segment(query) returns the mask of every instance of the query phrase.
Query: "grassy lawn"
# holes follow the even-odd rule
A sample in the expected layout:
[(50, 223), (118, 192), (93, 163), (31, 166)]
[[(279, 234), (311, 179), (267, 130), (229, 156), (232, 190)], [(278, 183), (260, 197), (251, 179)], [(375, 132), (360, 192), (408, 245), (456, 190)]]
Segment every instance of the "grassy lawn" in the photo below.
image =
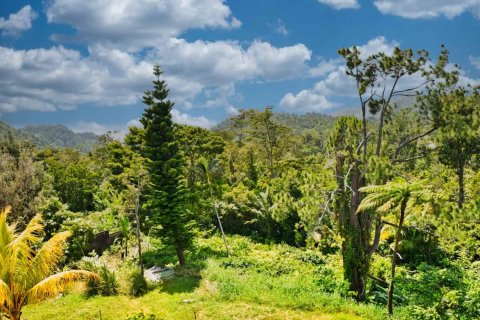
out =
[(140, 298), (131, 298), (126, 296), (110, 297), (98, 297), (87, 299), (79, 295), (72, 295), (53, 301), (27, 307), (24, 313), (24, 320), (57, 320), (74, 319), (91, 320), (95, 319), (116, 320), (126, 319), (129, 314), (140, 311), (162, 315), (166, 319), (216, 319), (220, 320), (235, 319), (300, 319), (304, 320), (311, 319), (327, 320), (358, 319), (368, 319), (345, 313), (326, 314), (321, 312), (296, 310), (260, 305), (252, 303), (217, 301), (213, 299), (203, 299), (190, 303), (184, 303), (183, 299), (192, 298), (190, 294), (171, 294), (163, 292), (154, 291)]
[[(208, 281), (202, 281), (199, 285), (198, 277), (190, 276), (181, 276), (170, 280), (163, 285), (138, 298), (127, 296), (102, 297), (98, 296), (90, 298), (80, 294), (70, 294), (65, 297), (35, 305), (28, 306), (24, 312), (24, 320), (57, 320), (74, 319), (85, 320), (102, 319), (123, 320), (133, 313), (142, 312), (160, 315), (165, 319), (273, 319), (317, 319), (321, 320), (362, 319), (373, 319), (376, 310), (356, 310), (354, 305), (346, 302), (340, 303), (333, 297), (331, 303), (326, 304), (319, 300), (319, 307), (303, 306), (297, 301), (280, 301), (275, 290), (259, 292), (256, 296), (248, 292), (240, 293), (236, 297), (226, 296), (213, 287), (212, 283)], [(247, 283), (259, 279), (246, 279)], [(289, 299), (288, 294), (284, 298)]]
[[(126, 320), (128, 316), (140, 312), (155, 314), (162, 319), (214, 319), (218, 320), (237, 319), (297, 319), (301, 320), (316, 319), (322, 320), (359, 319), (386, 319), (384, 308), (374, 305), (358, 304), (349, 299), (342, 298), (338, 291), (341, 287), (338, 259), (329, 260), (323, 256), (324, 261), (319, 261), (318, 255), (285, 246), (274, 246), (256, 244), (244, 238), (237, 237), (228, 239), (235, 254), (230, 259), (217, 252), (222, 245), (220, 239), (214, 238), (198, 243), (196, 252), (192, 253), (190, 259), (197, 266), (193, 269), (177, 270), (177, 276), (153, 288), (146, 294), (137, 298), (126, 295), (107, 297), (97, 296), (89, 298), (84, 295), (77, 293), (35, 305), (28, 306), (24, 309), (23, 320), (63, 320), (67, 319), (90, 320)], [(167, 256), (161, 252), (160, 257)]]

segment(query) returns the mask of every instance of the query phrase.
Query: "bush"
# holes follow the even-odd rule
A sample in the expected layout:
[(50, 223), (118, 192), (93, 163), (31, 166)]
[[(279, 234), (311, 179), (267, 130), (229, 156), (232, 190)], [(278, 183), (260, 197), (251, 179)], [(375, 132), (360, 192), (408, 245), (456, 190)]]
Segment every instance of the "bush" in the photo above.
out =
[(100, 281), (87, 281), (87, 295), (91, 296), (95, 295), (110, 296), (117, 295), (119, 286), (117, 278), (115, 272), (110, 270), (105, 264), (101, 264), (97, 256), (92, 257), (84, 257), (80, 263), (81, 268), (85, 270), (91, 271), (97, 273), (100, 277)]
[(148, 291), (148, 284), (140, 270), (137, 269), (130, 274), (129, 279), (129, 294), (133, 295), (134, 296), (140, 296), (144, 294)]
[(141, 312), (142, 313), (137, 313), (129, 316), (127, 319), (128, 320), (164, 320), (165, 318), (165, 317), (153, 314), (148, 314)]
[(65, 250), (65, 254), (67, 261), (75, 261), (80, 259), (87, 254), (86, 249), (87, 251), (88, 244), (94, 237), (95, 232), (93, 228), (87, 223), (80, 219), (77, 219), (70, 222), (66, 225), (64, 225), (64, 229), (71, 231), (72, 235), (68, 241), (67, 247)]

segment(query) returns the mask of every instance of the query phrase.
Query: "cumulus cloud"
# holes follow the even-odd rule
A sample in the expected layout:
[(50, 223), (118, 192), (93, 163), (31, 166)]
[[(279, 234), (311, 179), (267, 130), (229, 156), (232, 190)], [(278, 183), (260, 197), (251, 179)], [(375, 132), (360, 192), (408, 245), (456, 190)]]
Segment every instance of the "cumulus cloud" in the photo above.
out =
[(331, 109), (337, 105), (332, 102), (324, 95), (320, 92), (318, 92), (314, 89), (301, 90), (297, 95), (291, 93), (287, 93), (281, 100), (279, 106), (283, 109), (288, 110), (292, 112), (320, 112), (325, 111)]
[(172, 112), (172, 120), (177, 123), (200, 127), (208, 129), (212, 128), (212, 127), (217, 123), (203, 116), (192, 116), (186, 113), (181, 112), (177, 109), (173, 109)]
[(79, 133), (91, 132), (97, 135), (101, 135), (106, 133), (110, 131), (110, 132), (119, 131), (119, 129), (115, 126), (110, 126), (102, 125), (96, 122), (79, 121), (72, 125), (69, 125), (70, 130), (74, 132)]
[(264, 42), (255, 41), (245, 49), (236, 42), (221, 41), (213, 42), (198, 41), (192, 42), (174, 38), (141, 58), (134, 54), (96, 44), (89, 47), (89, 56), (84, 56), (78, 51), (58, 46), (46, 49), (17, 50), (0, 46), (0, 56), (4, 57), (0, 62), (0, 112), (13, 112), (21, 109), (51, 111), (58, 109), (71, 109), (83, 104), (92, 103), (105, 106), (116, 105), (132, 105), (139, 101), (144, 90), (148, 89), (151, 84), (153, 63), (159, 62), (165, 72), (164, 77), (171, 91), (171, 99), (184, 109), (192, 108), (197, 97), (204, 102), (199, 106), (206, 107), (231, 107), (231, 100), (240, 102), (241, 98), (235, 91), (235, 84), (239, 81), (272, 81), (301, 76), (308, 68), (311, 53), (305, 46), (300, 44), (288, 47), (278, 48)]
[(120, 105), (133, 104), (138, 100), (139, 90), (144, 90), (149, 84), (148, 78), (151, 73), (152, 67), (150, 63), (138, 60), (129, 54), (114, 50), (99, 49), (91, 50), (91, 57), (84, 57), (77, 51), (58, 46), (47, 49), (16, 50), (10, 48), (0, 47), (0, 54), (3, 58), (0, 62), (0, 112), (11, 112), (19, 110), (53, 111), (57, 109), (72, 109), (79, 105), (86, 103), (95, 103), (103, 105)]
[(469, 59), (470, 64), (474, 66), (476, 69), (480, 70), (480, 57), (470, 56)]
[(333, 8), (338, 10), (343, 9), (355, 9), (360, 7), (358, 0), (317, 0), (321, 3), (329, 6)]
[[(190, 29), (207, 28), (219, 28), (228, 29), (240, 27), (241, 22), (232, 16), (230, 8), (221, 0), (124, 0), (120, 1), (102, 0), (91, 1), (79, 0), (52, 0), (47, 3), (46, 12), (49, 22), (66, 24), (70, 25), (77, 30), (76, 40), (92, 43), (100, 43), (105, 46), (111, 46), (131, 50), (138, 50), (142, 48), (155, 46), (162, 43), (166, 39), (177, 36)], [(65, 36), (57, 35), (55, 39), (62, 40)]]
[(238, 81), (259, 78), (266, 80), (278, 80), (300, 76), (308, 67), (307, 63), (311, 58), (311, 52), (304, 44), (297, 44), (292, 46), (277, 48), (266, 42), (255, 41), (245, 50), (238, 42), (228, 41), (220, 41), (210, 42), (199, 40), (192, 42), (187, 42), (186, 40), (173, 38), (155, 51), (154, 59), (159, 60), (162, 66), (171, 73), (185, 76), (190, 78), (199, 79), (209, 84), (225, 84), (225, 82)]
[[(345, 74), (345, 68), (340, 60), (321, 61), (319, 66), (310, 71), (311, 76), (324, 76), (324, 78), (316, 83), (312, 88), (303, 90), (296, 94), (288, 93), (282, 98), (279, 104), (280, 108), (285, 110), (297, 112), (314, 111), (320, 112), (342, 106), (334, 102), (332, 98), (339, 97), (356, 97), (356, 88), (352, 79)], [(398, 42), (388, 42), (385, 38), (380, 36), (369, 41), (363, 45), (357, 46), (363, 58), (379, 52), (383, 52), (391, 54), (396, 46), (398, 46)]]
[[(284, 95), (279, 104), (282, 109), (295, 112), (302, 112), (315, 111), (320, 112), (333, 109), (347, 106), (341, 104), (336, 102), (339, 98), (357, 98), (358, 94), (354, 80), (345, 73), (346, 69), (343, 63), (331, 63), (325, 62), (327, 71), (323, 79), (314, 84), (312, 88), (302, 90), (296, 94), (292, 93), (288, 93)], [(357, 46), (361, 54), (360, 55), (362, 59), (374, 54), (381, 52), (388, 54), (392, 54), (395, 47), (399, 46), (399, 43), (395, 41), (389, 41), (384, 37), (380, 36), (369, 41), (363, 45)], [(425, 81), (419, 73), (410, 76), (405, 78), (397, 84), (397, 90), (404, 90), (418, 87)], [(459, 84), (463, 86), (470, 84), (475, 86), (480, 84), (480, 80), (469, 77), (464, 70), (460, 70)], [(480, 58), (470, 57), (470, 63), (480, 65)], [(392, 86), (392, 82), (386, 82), (387, 91)], [(446, 68), (452, 70), (455, 68), (453, 64), (449, 64)]]
[(363, 59), (367, 58), (367, 57), (380, 52), (384, 52), (386, 54), (391, 55), (395, 48), (399, 46), (399, 42), (395, 41), (388, 42), (384, 36), (379, 36), (375, 38), (370, 40), (366, 44), (358, 46), (357, 47), (360, 52), (360, 58)]
[(327, 60), (321, 60), (316, 67), (314, 67), (309, 70), (309, 75), (313, 77), (320, 77), (324, 76), (338, 68), (338, 66), (342, 64), (344, 62), (340, 59), (331, 59)]
[(384, 14), (389, 14), (411, 19), (424, 18), (435, 18), (443, 15), (449, 19), (452, 19), (465, 12), (469, 11), (478, 17), (480, 17), (480, 0), (420, 0), (422, 1), (414, 0), (375, 0), (374, 3), (378, 10)]
[(18, 36), (23, 32), (30, 29), (32, 26), (32, 21), (38, 17), (37, 13), (34, 11), (30, 5), (26, 5), (16, 13), (10, 14), (8, 18), (0, 17), (0, 28), (2, 36)]

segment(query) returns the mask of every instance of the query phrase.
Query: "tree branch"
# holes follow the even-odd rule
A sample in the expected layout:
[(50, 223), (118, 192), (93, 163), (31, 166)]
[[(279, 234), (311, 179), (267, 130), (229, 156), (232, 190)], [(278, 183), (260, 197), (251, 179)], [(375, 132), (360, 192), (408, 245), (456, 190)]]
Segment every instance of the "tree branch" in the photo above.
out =
[(422, 87), (433, 80), (429, 79), (430, 80), (427, 80), (421, 84), (415, 87), (407, 89), (396, 91), (392, 93), (394, 94), (403, 93), (412, 91), (418, 89)]
[(424, 158), (426, 157), (425, 153), (424, 155), (420, 155), (409, 158), (403, 159), (393, 159), (393, 163), (395, 164), (396, 163), (402, 163), (412, 161), (418, 159)]
[(401, 143), (400, 144), (396, 149), (394, 156), (392, 157), (392, 161), (394, 161), (395, 162), (399, 155), (401, 150), (406, 146), (412, 142), (413, 142), (430, 134), (437, 130), (438, 128), (436, 125), (429, 130), (419, 135), (412, 138), (406, 140)]
[[(428, 234), (433, 236), (437, 236), (436, 234), (430, 231), (416, 227), (412, 226), (402, 226), (402, 228), (413, 229), (419, 231), (424, 232)], [(398, 225), (391, 223), (387, 221), (383, 221), (383, 224), (388, 225), (393, 227), (398, 228)]]
[(388, 287), (389, 285), (389, 283), (384, 280), (374, 276), (370, 274), (366, 275), (373, 280), (374, 280), (382, 284), (383, 286)]

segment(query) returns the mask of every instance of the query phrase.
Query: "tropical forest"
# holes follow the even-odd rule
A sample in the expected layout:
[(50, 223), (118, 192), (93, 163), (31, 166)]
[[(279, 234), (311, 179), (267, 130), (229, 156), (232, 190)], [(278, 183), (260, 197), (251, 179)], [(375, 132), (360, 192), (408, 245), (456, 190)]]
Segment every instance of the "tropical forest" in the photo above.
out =
[[(213, 124), (202, 115), (194, 116), (196, 99), (186, 103), (179, 92), (188, 91), (188, 84), (171, 75), (182, 65), (183, 53), (169, 56), (168, 60), (142, 43), (141, 32), (131, 29), (133, 39), (125, 49), (112, 49), (123, 33), (95, 42), (117, 26), (118, 9), (127, 21), (136, 15), (155, 20), (156, 9), (188, 10), (207, 2), (206, 11), (228, 3), (220, 0), (182, 1), (179, 9), (173, 1), (158, 1), (148, 14), (122, 0), (104, 13), (113, 19), (94, 32), (69, 15), (84, 10), (105, 10), (111, 3), (98, 7), (78, 1), (55, 0), (43, 5), (49, 22), (71, 23), (78, 32), (74, 41), (91, 41), (88, 58), (73, 54), (76, 44), (54, 47), (71, 59), (37, 75), (33, 61), (52, 61), (47, 51), (29, 52), (38, 49), (9, 49), (0, 45), (0, 85), (0, 141), (0, 318), (12, 320), (103, 320), (303, 319), (333, 320), (390, 319), (409, 320), (480, 319), (480, 83), (452, 57), (459, 48), (439, 42), (429, 50), (379, 38), (366, 47), (350, 43), (332, 48), (334, 70), (317, 70), (328, 78), (299, 93), (255, 106), (236, 107)], [(109, 99), (112, 103), (105, 109), (112, 110), (130, 100), (139, 117), (123, 130), (111, 127), (99, 132), (85, 123), (78, 128), (63, 120), (83, 108), (88, 111), (77, 115), (103, 117), (101, 107), (85, 105)], [(290, 101), (324, 106), (328, 101), (300, 97), (322, 91), (327, 96), (336, 90), (348, 90), (348, 108), (340, 108), (341, 100), (331, 100), (333, 113), (320, 108), (284, 109)], [(281, 69), (262, 70), (274, 55), (255, 66), (267, 75), (251, 78), (249, 86), (262, 86), (262, 90), (297, 81), (289, 77), (271, 80)], [(134, 84), (134, 100), (122, 95), (123, 63), (129, 65), (128, 77), (136, 78), (140, 67), (147, 75), (147, 81)], [(19, 17), (0, 18), (1, 35), (20, 46)], [(79, 102), (46, 113), (49, 121), (41, 123), (38, 108), (55, 101), (74, 95)], [(84, 88), (81, 78), (92, 60), (98, 59), (91, 73), (107, 64), (110, 72), (107, 87), (98, 72)], [(340, 14), (349, 1), (319, 1), (310, 5)], [(73, 81), (75, 85), (61, 93), (38, 84), (28, 90), (36, 75), (52, 81), (61, 90)], [(372, 1), (382, 13), (395, 4), (387, 0)], [(75, 65), (74, 72), (56, 82), (67, 64)], [(11, 71), (23, 50), (21, 76)], [(351, 12), (360, 12), (367, 2), (352, 1)], [(248, 57), (255, 54), (238, 43), (229, 43)], [(11, 84), (20, 77), (25, 88), (18, 93)], [(29, 4), (31, 21), (43, 19)], [(92, 26), (101, 23), (98, 16), (89, 11)], [(456, 20), (439, 10), (449, 24)], [(255, 39), (257, 45), (269, 51), (267, 44)], [(219, 94), (205, 88), (207, 98)], [(231, 29), (240, 20), (230, 16)], [(203, 57), (200, 47), (191, 53)], [(176, 39), (175, 47), (188, 40)], [(193, 42), (198, 46), (216, 42)], [(72, 3), (80, 10), (70, 12)], [(221, 68), (216, 63), (204, 68)], [(82, 96), (96, 96), (90, 102)]]

